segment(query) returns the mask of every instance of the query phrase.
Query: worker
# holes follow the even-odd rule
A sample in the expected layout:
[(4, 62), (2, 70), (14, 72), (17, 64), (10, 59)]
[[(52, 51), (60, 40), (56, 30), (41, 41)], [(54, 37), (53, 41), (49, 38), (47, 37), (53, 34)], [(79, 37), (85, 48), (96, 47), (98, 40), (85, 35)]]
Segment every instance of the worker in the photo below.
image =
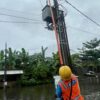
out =
[(79, 85), (77, 77), (73, 74), (72, 73), (72, 72), (69, 66), (63, 66), (59, 68), (59, 74), (61, 78), (62, 79), (58, 82), (56, 90), (56, 96), (57, 100), (84, 100), (83, 96), (81, 96), (80, 91)]

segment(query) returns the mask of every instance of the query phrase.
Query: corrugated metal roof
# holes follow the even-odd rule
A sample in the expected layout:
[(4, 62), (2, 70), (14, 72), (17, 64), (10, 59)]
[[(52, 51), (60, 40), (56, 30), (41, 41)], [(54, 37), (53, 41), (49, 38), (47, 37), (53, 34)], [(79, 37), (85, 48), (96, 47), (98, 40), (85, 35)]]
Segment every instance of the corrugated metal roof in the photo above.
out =
[[(7, 73), (7, 75), (11, 75), (18, 74), (23, 74), (23, 70), (8, 70)], [(0, 75), (4, 75), (4, 71), (0, 71)]]

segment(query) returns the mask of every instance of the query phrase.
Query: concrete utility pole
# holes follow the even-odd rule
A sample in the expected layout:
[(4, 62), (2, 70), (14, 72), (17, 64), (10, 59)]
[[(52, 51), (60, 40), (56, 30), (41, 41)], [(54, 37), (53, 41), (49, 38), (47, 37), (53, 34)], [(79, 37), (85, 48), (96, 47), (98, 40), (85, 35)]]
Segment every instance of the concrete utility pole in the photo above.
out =
[(72, 64), (71, 59), (69, 46), (67, 33), (66, 28), (64, 16), (64, 12), (61, 10), (59, 10), (59, 8), (57, 0), (54, 0), (54, 6), (56, 10), (57, 16), (57, 24), (56, 22), (57, 26), (57, 29), (59, 36), (61, 51), (61, 52), (63, 60), (63, 64), (66, 65), (70, 65), (68, 66), (72, 67)]
[[(54, 0), (54, 6), (52, 7), (52, 11), (50, 11), (50, 9), (51, 5), (50, 4), (48, 8), (48, 11), (46, 7), (41, 11), (43, 11), (43, 15), (45, 13), (47, 14), (44, 15), (43, 16), (43, 20), (50, 24), (54, 24), (52, 20), (52, 13), (51, 14), (51, 15), (50, 17), (50, 12), (52, 12), (53, 12), (53, 16), (55, 21), (56, 30), (58, 34), (59, 43), (60, 47), (60, 49), (62, 60), (63, 61), (62, 65), (67, 65), (71, 67), (72, 70), (72, 63), (71, 59), (69, 46), (67, 34), (65, 22), (64, 16), (64, 12), (61, 10), (59, 10), (59, 5), (57, 1), (58, 0)], [(50, 3), (50, 0), (49, 1)]]

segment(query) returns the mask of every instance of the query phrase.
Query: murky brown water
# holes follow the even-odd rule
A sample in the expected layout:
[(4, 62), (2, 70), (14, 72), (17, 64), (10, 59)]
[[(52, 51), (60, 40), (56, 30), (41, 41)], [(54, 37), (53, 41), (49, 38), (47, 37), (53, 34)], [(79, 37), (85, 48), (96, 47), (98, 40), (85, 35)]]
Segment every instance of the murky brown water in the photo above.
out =
[[(54, 95), (55, 90), (54, 88), (54, 84), (47, 84), (49, 85), (44, 85), (32, 87), (16, 88), (9, 88), (8, 87), (7, 92), (8, 93), (4, 94), (3, 89), (0, 89), (0, 100), (55, 100)], [(81, 79), (80, 82), (81, 91), (83, 95), (85, 98), (85, 100), (100, 100), (100, 80), (96, 78), (83, 78), (85, 79)]]
[(84, 96), (85, 100), (100, 100), (100, 78), (91, 77), (93, 78), (89, 77), (86, 77), (88, 78), (81, 79), (80, 82), (81, 91)]

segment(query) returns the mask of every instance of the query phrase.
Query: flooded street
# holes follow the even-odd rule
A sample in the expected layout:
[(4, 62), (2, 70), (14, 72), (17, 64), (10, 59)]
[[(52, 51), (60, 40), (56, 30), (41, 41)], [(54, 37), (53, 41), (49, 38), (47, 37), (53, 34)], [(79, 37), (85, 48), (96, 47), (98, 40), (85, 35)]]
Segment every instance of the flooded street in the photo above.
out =
[(88, 77), (82, 80), (81, 78), (80, 83), (81, 91), (84, 96), (85, 100), (100, 100), (100, 78), (92, 77)]
[[(8, 87), (7, 92), (8, 93), (4, 94), (3, 89), (0, 89), (0, 100), (55, 100), (54, 95), (55, 90), (54, 89), (54, 84), (47, 84), (49, 85), (44, 85), (31, 87), (17, 88), (9, 88)], [(80, 80), (79, 78), (81, 90), (82, 94), (85, 98), (85, 100), (100, 100), (100, 79), (93, 77), (95, 78), (85, 78)]]

